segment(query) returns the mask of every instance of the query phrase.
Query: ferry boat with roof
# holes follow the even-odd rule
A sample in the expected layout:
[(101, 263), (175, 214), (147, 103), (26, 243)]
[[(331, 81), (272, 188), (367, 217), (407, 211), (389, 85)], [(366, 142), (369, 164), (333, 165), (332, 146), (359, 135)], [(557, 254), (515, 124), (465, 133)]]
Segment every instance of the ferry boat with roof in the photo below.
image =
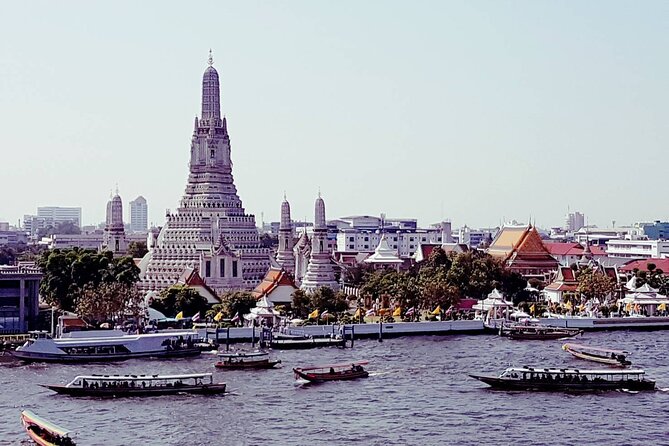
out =
[(199, 337), (198, 331), (174, 331), (176, 332), (133, 335), (118, 335), (106, 336), (100, 331), (95, 336), (52, 339), (46, 332), (32, 332), (32, 337), (12, 353), (16, 358), (29, 362), (50, 362), (73, 363), (118, 361), (136, 358), (144, 358), (148, 357), (169, 358), (194, 356), (199, 355), (201, 350), (197, 344)]
[(282, 361), (278, 360), (273, 360), (269, 358), (269, 353), (258, 351), (256, 352), (246, 352), (224, 353), (219, 353), (220, 360), (214, 364), (216, 368), (232, 370), (243, 369), (266, 369), (273, 368)]
[(168, 375), (84, 375), (75, 377), (71, 382), (64, 386), (60, 385), (41, 385), (60, 394), (72, 396), (96, 396), (100, 397), (149, 396), (170, 395), (183, 393), (211, 395), (224, 393), (226, 389), (226, 382), (214, 383), (212, 373), (204, 373), (200, 374)]
[(517, 368), (508, 368), (497, 377), (481, 375), (469, 375), (489, 385), (494, 389), (509, 390), (556, 391), (594, 391), (617, 390), (630, 390), (635, 391), (655, 389), (655, 382), (645, 378), (645, 371), (640, 369), (614, 370), (616, 369), (598, 370), (519, 367)]
[(38, 416), (29, 410), (25, 410), (21, 412), (21, 422), (29, 437), (37, 444), (41, 446), (76, 446), (68, 431)]

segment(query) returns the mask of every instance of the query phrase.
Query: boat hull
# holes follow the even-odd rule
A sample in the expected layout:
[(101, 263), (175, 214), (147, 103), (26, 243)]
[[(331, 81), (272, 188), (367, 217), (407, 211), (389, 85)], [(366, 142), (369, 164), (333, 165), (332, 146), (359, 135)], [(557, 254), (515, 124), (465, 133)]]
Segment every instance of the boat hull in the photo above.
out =
[(188, 348), (190, 349), (172, 350), (165, 350), (136, 353), (125, 353), (110, 355), (80, 355), (58, 354), (38, 353), (16, 350), (11, 353), (16, 358), (26, 362), (74, 363), (110, 362), (121, 361), (138, 358), (148, 358), (152, 357), (159, 358), (177, 358), (197, 356), (202, 353), (199, 348)]
[(346, 372), (324, 373), (314, 373), (304, 372), (298, 369), (294, 369), (295, 374), (301, 378), (310, 382), (324, 382), (335, 381), (350, 380), (369, 377), (369, 374), (367, 371), (355, 372)]
[(610, 358), (606, 358), (594, 355), (588, 355), (588, 354), (567, 349), (567, 351), (575, 357), (581, 359), (599, 363), (606, 364), (612, 366), (622, 367), (626, 367), (632, 364), (632, 362), (627, 360), (621, 361), (614, 359)]
[(487, 384), (494, 389), (511, 391), (515, 390), (532, 391), (561, 392), (601, 391), (624, 390), (638, 391), (655, 389), (655, 382), (644, 380), (610, 381), (565, 382), (518, 380), (503, 379), (496, 377), (473, 375), (469, 376)]
[[(75, 443), (68, 437), (66, 432), (63, 429), (48, 422), (41, 420), (29, 411), (23, 411), (21, 414), (21, 422), (28, 436), (37, 444), (41, 446), (58, 446), (57, 440), (44, 438), (46, 436), (54, 437), (63, 436), (67, 437), (71, 445), (75, 446)], [(41, 431), (43, 434), (39, 435)]]
[(219, 369), (235, 370), (250, 369), (267, 369), (274, 368), (278, 364), (282, 362), (279, 360), (273, 361), (265, 360), (260, 361), (255, 361), (231, 363), (219, 361), (214, 366)]
[(226, 387), (225, 383), (197, 386), (156, 387), (114, 388), (90, 388), (70, 387), (54, 385), (44, 385), (42, 386), (61, 394), (76, 397), (145, 397), (180, 394), (189, 394), (212, 395), (225, 393)]

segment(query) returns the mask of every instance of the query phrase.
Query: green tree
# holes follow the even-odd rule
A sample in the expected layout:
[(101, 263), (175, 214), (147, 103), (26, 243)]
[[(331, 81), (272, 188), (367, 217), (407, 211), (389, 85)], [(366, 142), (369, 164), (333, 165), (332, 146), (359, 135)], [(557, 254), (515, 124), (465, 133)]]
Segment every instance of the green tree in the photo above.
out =
[(15, 263), (16, 257), (16, 251), (12, 247), (6, 246), (0, 246), (0, 265), (11, 265)]
[(199, 294), (195, 289), (185, 285), (175, 285), (162, 290), (159, 298), (153, 300), (151, 307), (168, 316), (174, 317), (181, 311), (185, 317), (190, 317), (194, 315), (198, 312), (201, 312), (201, 315), (205, 315), (209, 307), (207, 299)]
[(41, 254), (38, 263), (44, 275), (40, 285), (40, 293), (46, 302), (65, 311), (74, 311), (77, 297), (86, 285), (97, 286), (102, 283), (118, 283), (130, 286), (136, 283), (139, 279), (139, 270), (130, 257), (114, 258), (111, 252), (98, 253), (92, 250), (74, 248), (69, 250), (58, 250), (46, 251)]
[(348, 310), (349, 306), (345, 293), (335, 293), (330, 287), (319, 287), (318, 289), (309, 295), (309, 305), (311, 311), (318, 309), (320, 313), (327, 311), (333, 314), (340, 313)]
[(615, 281), (598, 270), (587, 267), (579, 270), (576, 275), (578, 281), (577, 292), (589, 299), (593, 298), (601, 300), (616, 290), (617, 285)]
[(250, 313), (251, 308), (255, 308), (257, 300), (249, 291), (233, 291), (232, 292), (228, 292), (221, 296), (222, 308), (225, 316), (231, 318), (238, 314), (240, 318), (244, 315)]
[(297, 289), (292, 294), (292, 302), (291, 306), (293, 315), (299, 318), (306, 318), (310, 311), (309, 307), (311, 302), (309, 297), (303, 290)]
[(85, 285), (79, 294), (77, 301), (76, 308), (77, 314), (88, 322), (95, 325), (108, 320), (123, 320), (126, 316), (135, 318), (136, 322), (144, 313), (144, 308), (142, 295), (135, 286), (116, 282), (114, 283), (103, 283), (96, 286), (89, 284)]
[(148, 252), (146, 242), (140, 241), (136, 242), (131, 242), (128, 246), (128, 255), (133, 258), (143, 258)]

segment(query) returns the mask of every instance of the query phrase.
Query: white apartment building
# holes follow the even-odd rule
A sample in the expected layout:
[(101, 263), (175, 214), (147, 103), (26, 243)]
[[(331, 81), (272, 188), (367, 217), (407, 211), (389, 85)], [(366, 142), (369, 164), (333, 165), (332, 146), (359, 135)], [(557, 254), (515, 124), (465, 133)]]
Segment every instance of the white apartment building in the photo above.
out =
[(47, 207), (37, 207), (37, 217), (42, 218), (55, 224), (69, 222), (71, 222), (77, 226), (81, 227), (81, 220), (82, 212), (81, 207), (56, 207), (51, 206)]
[(634, 240), (622, 239), (620, 240), (610, 240), (606, 242), (606, 251), (609, 258), (626, 258), (633, 259), (656, 258), (665, 258), (669, 257), (669, 241), (653, 240)]
[(148, 207), (146, 199), (142, 196), (138, 196), (136, 199), (130, 202), (130, 230), (133, 232), (147, 232), (148, 228)]

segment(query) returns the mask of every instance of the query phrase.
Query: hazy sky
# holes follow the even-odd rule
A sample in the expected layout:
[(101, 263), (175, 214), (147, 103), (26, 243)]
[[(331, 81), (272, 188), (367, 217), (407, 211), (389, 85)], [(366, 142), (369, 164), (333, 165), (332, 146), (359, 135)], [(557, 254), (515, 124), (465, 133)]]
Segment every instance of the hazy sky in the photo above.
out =
[(82, 206), (84, 224), (102, 222), (110, 191), (118, 183), (127, 216), (128, 202), (141, 194), (149, 201), (151, 222), (163, 224), (165, 208), (175, 209), (184, 190), (194, 115), (199, 114), (201, 80), (210, 46), (221, 78), (222, 112), (227, 115), (236, 184), (247, 211), (266, 221), (278, 220), (284, 189), (296, 219), (313, 218), (313, 204), (320, 187), (329, 218), (359, 214), (417, 218), (423, 226), (449, 217), (455, 225), (494, 226), (504, 219), (526, 221), (530, 215), (541, 226), (561, 225), (568, 207), (585, 213), (589, 222), (602, 226), (669, 217), (665, 195), (669, 128), (668, 2), (438, 1), (308, 1), (169, 2), (3, 1), (0, 22), (0, 158), (2, 177), (0, 219), (14, 222), (44, 205)]

